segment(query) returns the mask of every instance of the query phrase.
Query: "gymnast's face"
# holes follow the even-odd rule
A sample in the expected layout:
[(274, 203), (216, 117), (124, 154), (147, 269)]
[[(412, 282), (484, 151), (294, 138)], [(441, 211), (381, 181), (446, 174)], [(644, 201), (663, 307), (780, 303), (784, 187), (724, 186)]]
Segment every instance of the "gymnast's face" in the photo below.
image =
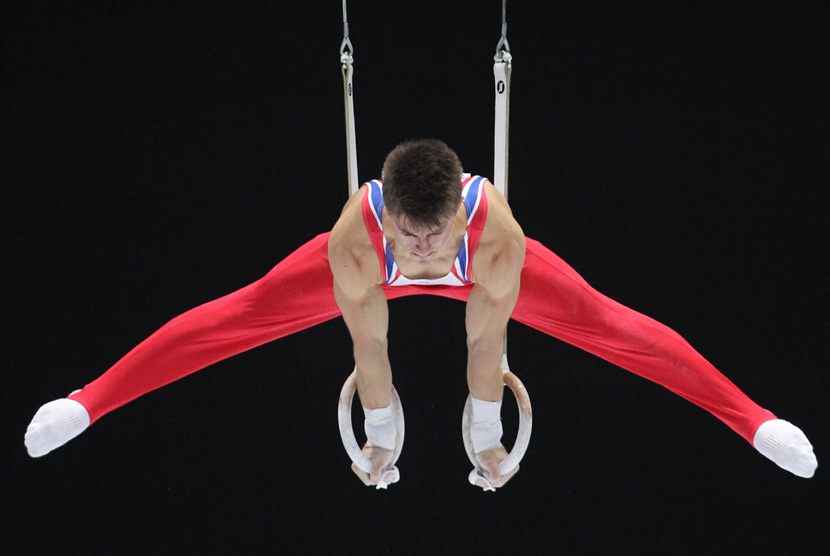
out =
[(425, 264), (433, 260), (449, 240), (452, 234), (453, 222), (453, 216), (441, 218), (437, 226), (433, 227), (415, 223), (410, 220), (404, 215), (393, 215), (389, 215), (395, 229), (395, 240), (398, 245), (409, 254), (412, 259), (420, 263)]

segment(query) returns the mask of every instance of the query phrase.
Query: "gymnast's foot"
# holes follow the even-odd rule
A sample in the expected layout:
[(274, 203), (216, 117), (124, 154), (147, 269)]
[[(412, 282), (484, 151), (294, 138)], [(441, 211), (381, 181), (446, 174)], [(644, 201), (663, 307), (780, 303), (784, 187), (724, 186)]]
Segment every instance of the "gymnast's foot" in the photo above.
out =
[(71, 399), (63, 398), (45, 404), (38, 410), (27, 429), (25, 436), (25, 444), (30, 457), (40, 457), (61, 446), (84, 431), (90, 425), (90, 417), (83, 405)]
[(753, 445), (760, 453), (774, 462), (780, 467), (800, 477), (811, 478), (817, 467), (817, 461), (811, 444), (802, 431), (797, 427), (786, 421), (779, 419), (774, 419), (765, 422), (759, 427), (754, 436)]

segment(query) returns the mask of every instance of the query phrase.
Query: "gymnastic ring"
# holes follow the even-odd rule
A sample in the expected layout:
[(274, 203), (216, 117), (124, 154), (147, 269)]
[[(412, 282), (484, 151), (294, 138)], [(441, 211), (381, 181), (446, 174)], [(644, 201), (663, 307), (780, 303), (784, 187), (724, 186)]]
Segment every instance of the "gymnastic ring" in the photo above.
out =
[[(502, 475), (509, 473), (518, 465), (526, 452), (530, 439), (532, 427), (532, 409), (529, 396), (522, 382), (508, 368), (506, 354), (502, 357), (502, 371), (505, 384), (513, 393), (516, 400), (519, 412), (519, 428), (516, 440), (510, 453), (499, 465), (499, 470)], [(469, 459), (475, 468), (469, 478), (471, 484), (476, 485), (475, 479), (484, 477), (480, 471), (480, 464), (475, 456), (470, 435), (472, 404), (472, 398), (468, 395), (465, 405), (462, 421), (462, 431), (465, 449)], [(490, 487), (484, 490), (495, 490)], [(484, 481), (489, 485), (489, 481)]]
[[(348, 455), (358, 468), (367, 473), (371, 472), (373, 466), (370, 458), (363, 453), (355, 438), (352, 423), (351, 407), (356, 387), (356, 367), (346, 380), (341, 390), (338, 409), (338, 420), (341, 439)], [(396, 474), (396, 478), (388, 483), (396, 482), (399, 477), (399, 473), (395, 465), (402, 451), (405, 429), (404, 416), (401, 403), (396, 389), (392, 385), (391, 400), (392, 410), (395, 417), (396, 435), (392, 461), (388, 469)], [(385, 485), (378, 484), (378, 488), (385, 488)]]

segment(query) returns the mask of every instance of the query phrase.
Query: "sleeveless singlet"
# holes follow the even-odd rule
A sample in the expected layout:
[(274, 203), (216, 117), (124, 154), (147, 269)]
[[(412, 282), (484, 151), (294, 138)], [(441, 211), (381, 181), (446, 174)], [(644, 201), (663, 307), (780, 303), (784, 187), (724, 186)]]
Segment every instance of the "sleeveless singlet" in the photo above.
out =
[(467, 217), (467, 226), (464, 238), (453, 266), (446, 276), (436, 279), (409, 279), (402, 275), (387, 244), (383, 231), (382, 213), (384, 205), (382, 194), (382, 180), (373, 180), (366, 183), (368, 190), (362, 205), (365, 224), (370, 238), (375, 248), (384, 276), (383, 285), (393, 286), (416, 285), (433, 285), (466, 286), (472, 284), (470, 278), (473, 256), (486, 222), (487, 200), (484, 185), (486, 180), (482, 177), (463, 174), (461, 183)]

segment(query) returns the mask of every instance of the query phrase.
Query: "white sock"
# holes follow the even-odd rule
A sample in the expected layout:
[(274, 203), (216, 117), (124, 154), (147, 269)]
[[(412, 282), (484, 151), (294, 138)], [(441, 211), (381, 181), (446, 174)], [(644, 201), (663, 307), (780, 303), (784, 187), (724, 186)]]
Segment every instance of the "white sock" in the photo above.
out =
[(30, 457), (40, 457), (61, 446), (81, 433), (89, 426), (90, 422), (89, 414), (82, 404), (73, 400), (62, 398), (45, 404), (38, 410), (27, 429), (25, 436), (25, 443)]
[(500, 415), (502, 403), (501, 401), (495, 402), (480, 400), (475, 397), (471, 398), (472, 406), (472, 423), (470, 427), (470, 439), (472, 443), (475, 454), (501, 446), (501, 438), (503, 434), (503, 429)]
[(784, 420), (774, 419), (765, 422), (757, 429), (753, 441), (753, 445), (760, 453), (774, 462), (780, 467), (800, 477), (811, 478), (817, 467), (817, 461), (811, 444), (804, 434), (799, 428)]
[(396, 433), (396, 428), (392, 413), (392, 404), (384, 408), (372, 409), (363, 408), (365, 417), (364, 428), (367, 438), (367, 445), (394, 451), (395, 447)]

